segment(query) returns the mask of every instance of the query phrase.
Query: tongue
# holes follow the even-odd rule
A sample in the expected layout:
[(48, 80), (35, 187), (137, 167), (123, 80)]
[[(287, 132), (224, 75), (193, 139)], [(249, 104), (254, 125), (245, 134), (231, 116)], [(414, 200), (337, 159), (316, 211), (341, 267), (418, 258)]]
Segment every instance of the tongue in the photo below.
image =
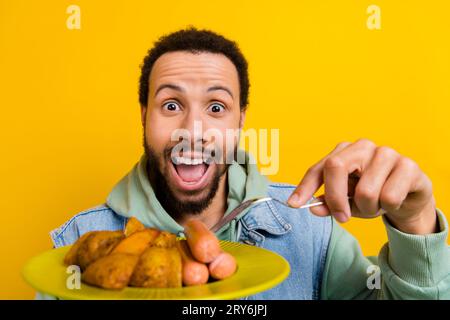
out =
[(176, 165), (177, 172), (181, 179), (187, 182), (194, 182), (200, 180), (206, 171), (207, 167), (206, 164), (202, 163), (204, 164), (194, 165), (188, 165), (182, 164)]

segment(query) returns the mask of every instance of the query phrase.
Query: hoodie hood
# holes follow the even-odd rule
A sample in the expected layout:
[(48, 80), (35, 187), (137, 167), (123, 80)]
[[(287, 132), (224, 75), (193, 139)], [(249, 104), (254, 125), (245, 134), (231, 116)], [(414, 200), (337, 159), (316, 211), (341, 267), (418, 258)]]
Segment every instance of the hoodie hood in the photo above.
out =
[[(127, 218), (135, 217), (148, 227), (152, 227), (178, 234), (183, 233), (183, 227), (179, 224), (167, 213), (158, 200), (148, 178), (146, 167), (148, 159), (144, 154), (130, 172), (118, 182), (109, 195), (106, 204), (118, 214)], [(235, 161), (229, 166), (227, 173), (228, 190), (226, 215), (244, 201), (257, 197), (267, 197), (268, 180), (265, 176), (261, 175), (254, 160), (251, 155), (243, 150), (238, 149), (238, 159), (245, 158), (245, 164), (240, 164)], [(248, 208), (235, 218), (228, 226), (224, 226), (217, 235), (222, 240), (237, 241), (236, 226), (236, 222), (248, 212)]]

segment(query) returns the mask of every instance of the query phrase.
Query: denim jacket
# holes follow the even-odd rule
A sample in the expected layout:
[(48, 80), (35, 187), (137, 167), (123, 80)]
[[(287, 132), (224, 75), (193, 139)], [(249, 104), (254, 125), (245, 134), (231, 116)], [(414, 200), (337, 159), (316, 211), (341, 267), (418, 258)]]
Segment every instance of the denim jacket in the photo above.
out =
[[(307, 209), (296, 209), (287, 207), (274, 201), (270, 201), (257, 204), (251, 208), (244, 217), (237, 221), (237, 228), (240, 242), (264, 248), (277, 253), (282, 256), (289, 262), (291, 269), (288, 278), (276, 287), (244, 299), (320, 299), (321, 282), (327, 255), (327, 250), (331, 234), (332, 222), (330, 217), (316, 217)], [(84, 233), (94, 230), (123, 230), (128, 219), (115, 213), (112, 209), (105, 205), (101, 205), (76, 215), (59, 228), (50, 233), (55, 247), (65, 246), (73, 243)], [(268, 188), (268, 196), (285, 202), (294, 189), (294, 186), (277, 183), (271, 183)]]

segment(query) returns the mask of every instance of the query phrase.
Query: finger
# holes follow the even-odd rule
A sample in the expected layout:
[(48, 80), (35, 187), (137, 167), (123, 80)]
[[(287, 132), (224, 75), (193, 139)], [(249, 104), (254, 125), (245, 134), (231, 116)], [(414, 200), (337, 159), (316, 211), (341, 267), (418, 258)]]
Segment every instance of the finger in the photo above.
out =
[(344, 163), (338, 158), (332, 157), (326, 163), (324, 169), (325, 200), (328, 208), (333, 216), (340, 222), (346, 222), (349, 218), (351, 214), (351, 210), (348, 201), (348, 171)]
[[(326, 203), (324, 203), (324, 204), (311, 207), (309, 207), (310, 212), (315, 215), (318, 216), (323, 217), (331, 215), (331, 213)], [(325, 196), (324, 195), (320, 195), (322, 196), (316, 197), (317, 201), (325, 202)]]
[(355, 188), (355, 191), (353, 199), (355, 206), (352, 207), (352, 216), (361, 217), (375, 217), (379, 215), (380, 205), (380, 194), (384, 184), (387, 180), (397, 161), (400, 155), (394, 150), (388, 147), (381, 146), (377, 148), (374, 153), (373, 157), (366, 169), (362, 174)]
[(324, 203), (324, 204), (311, 207), (308, 208), (312, 214), (322, 217), (328, 216), (330, 215), (330, 211), (327, 206), (325, 202), (325, 198), (324, 195), (319, 195), (321, 196), (316, 197), (317, 201), (320, 201)]
[(288, 204), (292, 207), (297, 208), (301, 206), (309, 200), (320, 187), (323, 183), (323, 178), (322, 173), (321, 166), (318, 162), (318, 164), (308, 169), (306, 173), (299, 184), (290, 196), (288, 200)]
[(326, 203), (333, 216), (340, 222), (345, 222), (351, 217), (351, 209), (348, 200), (348, 196), (349, 174), (356, 171), (363, 172), (369, 162), (376, 147), (374, 143), (365, 139), (361, 139), (332, 156), (328, 158), (324, 165), (324, 173), (325, 195)]
[(419, 179), (419, 173), (421, 172), (418, 168), (417, 164), (412, 160), (402, 156), (397, 162), (393, 170), (382, 188), (380, 196), (380, 204), (383, 209), (390, 213), (394, 213), (400, 209), (404, 201), (407, 197), (409, 193), (417, 191), (419, 183), (415, 180)]
[(308, 169), (306, 173), (299, 184), (290, 196), (288, 200), (288, 204), (293, 207), (297, 208), (305, 204), (323, 184), (323, 167), (325, 162), (328, 157), (342, 150), (352, 143), (348, 142), (342, 142), (337, 145), (329, 154), (314, 165)]
[(322, 217), (329, 216), (331, 215), (330, 211), (326, 205), (327, 204), (323, 204), (323, 205), (312, 207), (309, 208), (311, 213), (317, 216)]
[(354, 176), (361, 176), (362, 172), (364, 172), (366, 168), (370, 163), (375, 151), (377, 147), (374, 142), (366, 139), (359, 139), (354, 143), (343, 149), (334, 154), (326, 159), (333, 161), (333, 159), (343, 163), (348, 170), (348, 174), (352, 174)]

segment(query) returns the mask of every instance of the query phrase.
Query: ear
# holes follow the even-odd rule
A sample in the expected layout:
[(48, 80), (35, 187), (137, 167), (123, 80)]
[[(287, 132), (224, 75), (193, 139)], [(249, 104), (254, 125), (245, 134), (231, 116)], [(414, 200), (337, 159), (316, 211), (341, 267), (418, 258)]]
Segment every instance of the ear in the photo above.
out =
[(241, 111), (240, 117), (239, 128), (242, 129), (244, 125), (246, 115), (246, 111)]
[(146, 114), (147, 112), (147, 108), (146, 106), (142, 106), (141, 104), (141, 121), (143, 128), (145, 125)]

